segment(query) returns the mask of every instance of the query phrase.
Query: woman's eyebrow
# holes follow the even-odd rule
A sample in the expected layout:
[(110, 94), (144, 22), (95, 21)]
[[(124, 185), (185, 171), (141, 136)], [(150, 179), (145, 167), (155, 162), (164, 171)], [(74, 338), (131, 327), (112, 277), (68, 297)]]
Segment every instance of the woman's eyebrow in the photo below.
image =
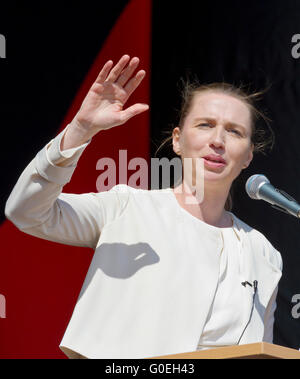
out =
[(213, 118), (205, 117), (198, 117), (194, 119), (194, 122), (203, 121), (212, 121), (210, 122), (214, 121), (213, 122), (217, 121)]

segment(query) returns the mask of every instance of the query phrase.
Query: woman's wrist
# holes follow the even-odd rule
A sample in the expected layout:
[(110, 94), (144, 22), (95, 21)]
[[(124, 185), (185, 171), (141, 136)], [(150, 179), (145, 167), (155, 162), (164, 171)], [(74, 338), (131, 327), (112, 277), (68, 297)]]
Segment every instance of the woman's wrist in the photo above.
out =
[(60, 148), (61, 151), (73, 148), (78, 147), (88, 142), (97, 132), (93, 132), (84, 127), (78, 122), (76, 118), (74, 118), (67, 129), (63, 136), (61, 141)]

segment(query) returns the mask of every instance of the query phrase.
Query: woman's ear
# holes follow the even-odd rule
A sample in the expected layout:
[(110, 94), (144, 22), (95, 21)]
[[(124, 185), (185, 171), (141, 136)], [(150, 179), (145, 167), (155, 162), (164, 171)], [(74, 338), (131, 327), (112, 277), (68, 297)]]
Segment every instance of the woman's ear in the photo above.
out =
[(180, 150), (180, 145), (179, 141), (180, 137), (180, 129), (179, 127), (175, 127), (173, 130), (172, 134), (172, 138), (173, 150), (177, 155), (180, 155), (181, 151)]
[(252, 142), (251, 146), (248, 156), (248, 158), (246, 162), (245, 163), (244, 162), (243, 169), (247, 168), (250, 164), (253, 158), (253, 154), (254, 146)]

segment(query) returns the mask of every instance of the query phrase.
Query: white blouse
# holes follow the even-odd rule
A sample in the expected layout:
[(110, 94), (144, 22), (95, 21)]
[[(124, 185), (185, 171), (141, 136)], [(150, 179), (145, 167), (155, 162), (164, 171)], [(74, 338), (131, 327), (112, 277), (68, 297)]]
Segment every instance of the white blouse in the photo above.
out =
[(241, 276), (241, 257), (240, 240), (235, 223), (233, 217), (233, 227), (220, 228), (224, 242), (221, 254), (219, 276), (218, 284), (213, 303), (209, 312), (208, 317), (198, 343), (197, 350), (200, 350), (212, 347), (231, 345), (237, 344), (241, 334), (241, 325), (243, 325), (243, 302), (245, 290), (241, 283), (243, 279)]
[[(71, 358), (81, 356), (98, 359), (135, 359), (194, 351), (199, 343), (206, 346), (236, 343), (249, 319), (252, 301), (252, 289), (241, 285), (241, 281), (258, 281), (258, 294), (252, 318), (241, 340), (241, 344), (272, 340), (277, 288), (281, 273), (282, 262), (280, 254), (262, 234), (231, 214), (237, 227), (224, 229), (211, 226), (194, 217), (180, 206), (172, 190), (147, 190), (135, 189), (125, 185), (117, 185), (110, 190), (100, 193), (72, 194), (62, 192), (64, 185), (69, 182), (86, 144), (73, 151), (62, 153), (59, 148), (63, 131), (41, 150), (22, 173), (7, 202), (5, 210), (7, 216), (21, 230), (36, 237), (71, 245), (95, 248), (95, 252), (71, 318), (60, 345), (65, 354)], [(242, 259), (241, 276), (239, 272), (239, 247)], [(241, 240), (236, 239), (235, 230)]]

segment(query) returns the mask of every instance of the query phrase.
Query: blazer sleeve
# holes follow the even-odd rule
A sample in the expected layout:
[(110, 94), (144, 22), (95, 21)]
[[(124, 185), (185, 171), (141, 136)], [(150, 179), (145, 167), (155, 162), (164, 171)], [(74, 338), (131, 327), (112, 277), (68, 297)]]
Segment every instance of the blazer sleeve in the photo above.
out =
[[(277, 285), (270, 299), (265, 312), (264, 321), (264, 334), (263, 341), (266, 342), (273, 343), (273, 329), (274, 325), (275, 317), (274, 317), (277, 306), (276, 300), (278, 292), (278, 287)], [(271, 245), (271, 249), (272, 264), (275, 265), (282, 273), (283, 265), (282, 258), (280, 253)]]
[(113, 187), (110, 191), (101, 193), (94, 193), (76, 194), (62, 193), (63, 186), (70, 181), (79, 159), (89, 142), (80, 147), (60, 152), (60, 142), (66, 128), (39, 152), (22, 173), (11, 193), (7, 201), (5, 209), (6, 217), (16, 225), (21, 231), (40, 238), (69, 245), (80, 246), (95, 248), (100, 236), (101, 231), (105, 224), (110, 222), (120, 214), (125, 205), (118, 186)]
[(273, 343), (273, 332), (274, 322), (275, 320), (274, 315), (276, 308), (277, 304), (276, 303), (276, 299), (278, 291), (278, 286), (277, 286), (272, 295), (265, 312), (264, 321), (264, 333), (263, 340), (264, 342)]

